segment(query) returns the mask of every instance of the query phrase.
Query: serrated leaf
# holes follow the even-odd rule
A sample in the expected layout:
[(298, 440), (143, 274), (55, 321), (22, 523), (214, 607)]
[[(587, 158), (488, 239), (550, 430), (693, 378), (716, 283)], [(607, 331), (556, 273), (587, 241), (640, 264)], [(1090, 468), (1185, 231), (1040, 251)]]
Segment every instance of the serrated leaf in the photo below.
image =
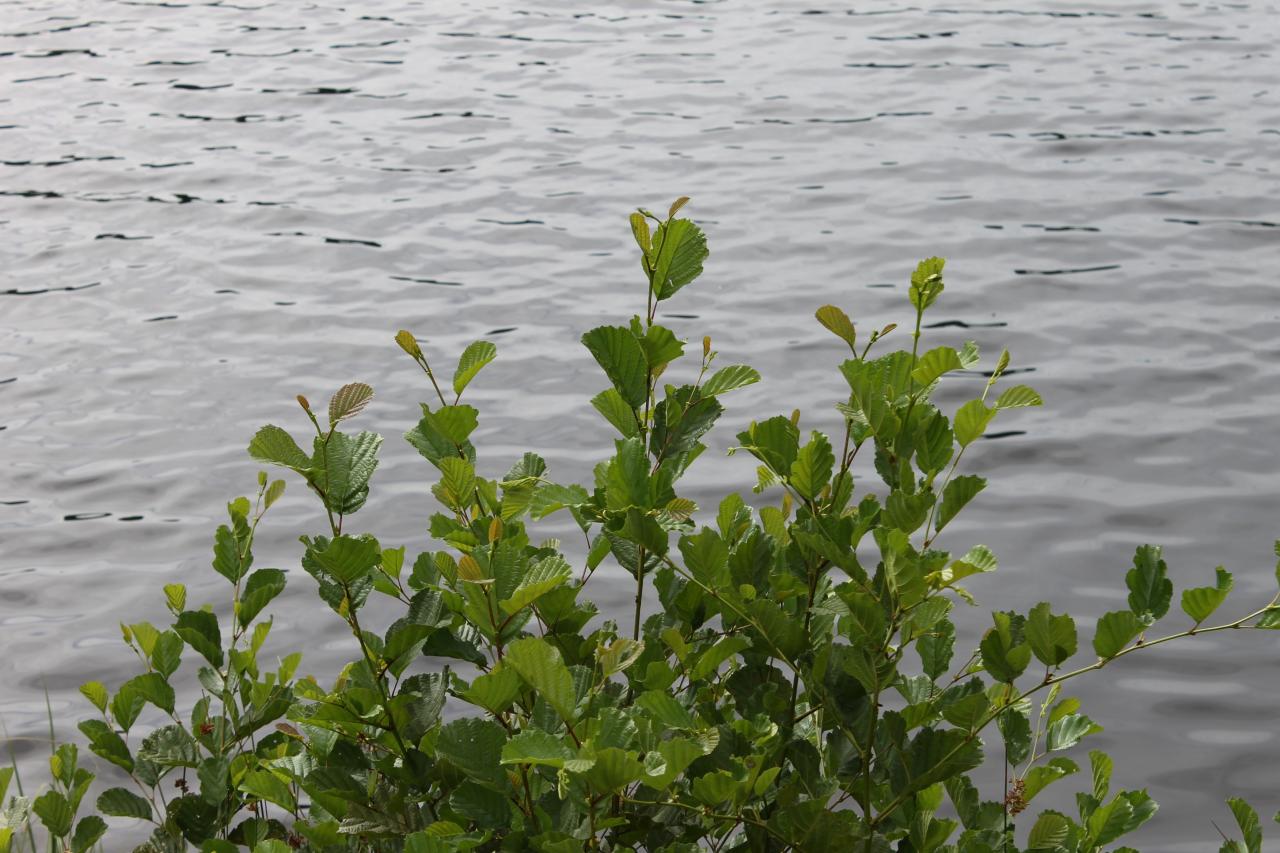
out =
[(1262, 834), (1260, 822), (1257, 813), (1245, 800), (1238, 798), (1232, 798), (1227, 800), (1228, 805), (1234, 816), (1242, 834), (1247, 853), (1261, 853), (1262, 845)]
[(455, 394), (460, 396), (463, 391), (479, 372), (496, 358), (497, 352), (496, 346), (491, 342), (480, 340), (469, 344), (462, 353), (452, 381), (452, 386)]
[(183, 726), (172, 724), (153, 731), (144, 739), (137, 752), (137, 759), (149, 761), (162, 767), (181, 766), (195, 768), (200, 760), (200, 749), (196, 741)]
[(999, 395), (994, 407), (1000, 410), (1043, 405), (1043, 400), (1037, 392), (1025, 385), (1018, 385), (1006, 389)]
[(506, 784), (506, 778), (500, 764), (502, 749), (508, 738), (502, 728), (496, 722), (472, 718), (466, 718), (453, 721), (442, 728), (436, 741), (436, 752), (465, 773), (473, 780), (501, 790)]
[(846, 343), (856, 355), (856, 328), (846, 313), (838, 307), (831, 305), (824, 305), (815, 311), (815, 316), (819, 323)]
[(564, 767), (565, 762), (575, 757), (575, 752), (558, 737), (538, 729), (529, 729), (515, 735), (502, 746), (501, 757), (501, 764), (522, 764), (560, 768)]
[(754, 384), (761, 380), (760, 374), (753, 368), (746, 365), (729, 365), (716, 371), (700, 388), (700, 393), (704, 396), (714, 396)]
[(86, 853), (100, 840), (107, 830), (107, 824), (102, 818), (95, 815), (89, 815), (82, 818), (77, 822), (71, 841), (71, 853)]
[(1030, 661), (1032, 652), (1030, 646), (1024, 641), (1022, 632), (1025, 619), (1016, 614), (995, 611), (992, 615), (996, 626), (987, 631), (980, 644), (981, 659), (988, 673), (997, 681), (1012, 683), (1026, 668)]
[(947, 373), (956, 370), (962, 369), (963, 365), (956, 350), (952, 347), (940, 346), (929, 351), (920, 356), (911, 375), (914, 381), (921, 386), (928, 386)]
[(1087, 736), (1102, 731), (1103, 727), (1099, 725), (1086, 716), (1079, 714), (1068, 714), (1056, 720), (1048, 726), (1046, 737), (1046, 751), (1056, 751), (1068, 749), (1074, 746)]
[(909, 291), (909, 297), (912, 305), (920, 311), (924, 311), (933, 304), (944, 289), (942, 275), (945, 264), (945, 258), (931, 257), (920, 262), (912, 273)]
[(626, 438), (636, 437), (639, 433), (639, 426), (634, 408), (623, 397), (616, 388), (610, 388), (598, 394), (590, 401), (593, 407), (613, 426)]
[(441, 478), (433, 492), (444, 505), (455, 511), (462, 511), (469, 508), (475, 496), (477, 479), (473, 465), (468, 461), (456, 456), (441, 459), (438, 464), (441, 472)]
[(636, 699), (635, 704), (646, 711), (665, 728), (683, 730), (693, 730), (699, 727), (697, 720), (675, 697), (665, 691), (651, 690), (642, 694)]
[(1144, 625), (1132, 611), (1115, 611), (1106, 614), (1098, 620), (1093, 646), (1099, 658), (1106, 659), (1112, 658), (1142, 632)]
[(952, 423), (954, 433), (957, 441), (961, 447), (966, 447), (983, 434), (991, 421), (995, 417), (997, 410), (986, 406), (981, 399), (974, 399), (964, 404), (957, 412)]
[(312, 552), (312, 556), (318, 564), (336, 580), (348, 586), (371, 573), (381, 560), (381, 550), (377, 541), (369, 536), (356, 537), (343, 535), (333, 538), (323, 550)]
[(648, 370), (644, 349), (629, 328), (617, 326), (602, 326), (591, 330), (582, 336), (582, 341), (602, 368), (626, 404), (633, 410), (644, 403), (648, 394)]
[(249, 577), (242, 591), (237, 609), (237, 616), (242, 627), (247, 627), (260, 612), (277, 596), (283, 591), (286, 585), (285, 573), (279, 569), (267, 568), (254, 571)]
[(1053, 812), (1045, 812), (1038, 817), (1028, 836), (1027, 843), (1028, 852), (1042, 850), (1055, 851), (1067, 838), (1069, 827), (1069, 821), (1063, 816)]
[(1029, 614), (1025, 629), (1027, 639), (1037, 659), (1048, 667), (1057, 667), (1076, 653), (1078, 640), (1074, 621), (1070, 615), (1052, 615), (1048, 602), (1042, 602), (1033, 607)]
[(936, 523), (936, 531), (940, 532), (985, 486), (987, 482), (984, 478), (972, 475), (962, 475), (953, 478), (944, 489)]
[[(182, 584), (166, 584), (163, 588), (166, 599), (166, 604), (170, 611), (175, 615), (185, 609), (186, 597), (186, 587)], [(282, 483), (284, 481), (275, 481)]]
[(1181, 608), (1198, 625), (1208, 618), (1223, 603), (1233, 587), (1233, 576), (1220, 566), (1215, 569), (1216, 582), (1214, 587), (1201, 587), (1184, 590), (1181, 596)]
[(374, 397), (374, 390), (365, 383), (357, 382), (344, 385), (333, 395), (328, 406), (328, 416), (330, 428), (345, 419), (353, 417), (360, 413)]
[(643, 779), (645, 775), (645, 767), (637, 759), (635, 753), (612, 747), (595, 751), (594, 757), (595, 763), (585, 772), (585, 778), (588, 784), (593, 790), (606, 794), (617, 792), (627, 786)]
[(1167, 567), (1159, 547), (1144, 544), (1136, 550), (1133, 568), (1126, 573), (1125, 581), (1130, 591), (1128, 602), (1132, 611), (1141, 618), (1153, 620), (1162, 618), (1168, 611), (1172, 597), (1173, 585), (1167, 577)]
[(680, 289), (697, 278), (702, 273), (704, 260), (708, 255), (705, 234), (689, 219), (673, 219), (659, 226), (653, 237), (653, 243), (655, 255), (652, 267), (652, 290), (658, 301), (669, 299)]
[(530, 687), (552, 707), (561, 718), (567, 721), (573, 721), (576, 700), (572, 677), (558, 650), (543, 639), (532, 637), (515, 641), (507, 647), (503, 660), (506, 665), (512, 667)]
[(647, 256), (652, 253), (652, 238), (647, 218), (643, 213), (633, 212), (629, 218), (634, 237), (643, 254)]
[(315, 459), (319, 468), (317, 480), (325, 495), (328, 507), (335, 513), (346, 514), (354, 513), (362, 506), (367, 495), (369, 481), (378, 464), (378, 452), (382, 442), (381, 436), (365, 430), (353, 436), (336, 431), (324, 439), (317, 437), (315, 441)]
[(509, 598), (500, 601), (500, 608), (509, 616), (530, 605), (542, 596), (563, 584), (572, 576), (572, 570), (568, 563), (559, 554), (541, 560), (532, 566), (521, 580)]
[(1049, 785), (1058, 780), (1079, 771), (1079, 766), (1073, 761), (1064, 757), (1054, 757), (1044, 764), (1033, 767), (1024, 775), (1024, 798), (1029, 802), (1041, 791)]
[(79, 691), (100, 711), (105, 712), (108, 700), (108, 691), (101, 682), (91, 681), (80, 686)]
[(109, 816), (134, 818), (149, 820), (152, 816), (152, 809), (150, 803), (144, 798), (124, 788), (116, 787), (105, 790), (98, 798), (96, 802), (96, 808), (102, 813)]
[(311, 460), (301, 449), (290, 435), (280, 427), (273, 425), (263, 426), (255, 435), (248, 446), (248, 454), (256, 460), (285, 467), (300, 472), (310, 469)]
[(284, 493), (286, 489), (286, 481), (278, 479), (270, 483), (264, 494), (264, 504), (265, 508), (270, 508)]
[(74, 810), (62, 793), (50, 790), (32, 800), (31, 809), (39, 818), (41, 822), (48, 830), (51, 836), (63, 838), (71, 832)]
[(815, 431), (810, 434), (810, 440), (804, 447), (800, 448), (789, 472), (789, 482), (801, 497), (811, 500), (815, 499), (830, 480), (835, 460), (833, 451), (827, 437), (821, 433)]

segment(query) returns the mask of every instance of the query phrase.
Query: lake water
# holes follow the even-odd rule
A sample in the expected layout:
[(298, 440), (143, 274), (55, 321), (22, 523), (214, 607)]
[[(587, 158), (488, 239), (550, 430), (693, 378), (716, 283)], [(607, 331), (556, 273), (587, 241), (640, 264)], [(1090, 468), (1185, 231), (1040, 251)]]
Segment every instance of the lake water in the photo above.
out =
[[(663, 320), (692, 341), (709, 332), (725, 360), (753, 363), (766, 382), (732, 397), (712, 450), (723, 451), (748, 418), (803, 408), (807, 425), (836, 430), (840, 348), (811, 318), (821, 303), (843, 305), (863, 329), (909, 317), (904, 283), (919, 257), (948, 257), (948, 289), (935, 313), (934, 342), (978, 341), (990, 355), (1006, 344), (1048, 406), (1011, 415), (966, 464), (992, 484), (948, 535), (956, 551), (983, 540), (1003, 559), (1000, 574), (971, 585), (983, 603), (1023, 609), (1046, 597), (1086, 622), (1122, 605), (1123, 573), (1137, 543), (1163, 543), (1178, 588), (1208, 583), (1219, 562), (1237, 575), (1233, 613), (1274, 593), (1272, 541), (1280, 532), (1280, 231), (1276, 155), (1280, 150), (1280, 7), (1276, 3), (971, 1), (963, 4), (670, 2), (167, 3), (0, 1), (0, 715), (26, 759), (39, 754), (46, 687), (67, 735), (87, 707), (74, 688), (91, 677), (115, 684), (135, 671), (116, 622), (165, 619), (159, 585), (181, 577), (197, 602), (225, 596), (207, 564), (223, 501), (254, 487), (246, 441), (268, 420), (305, 432), (294, 393), (320, 400), (344, 381), (367, 380), (380, 393), (363, 422), (389, 436), (370, 505), (354, 519), (388, 543), (424, 549), (430, 467), (398, 439), (429, 389), (390, 339), (403, 326), (425, 337), (443, 372), (466, 341), (487, 336), (501, 354), (475, 385), (483, 473), (500, 474), (524, 448), (541, 450), (561, 480), (586, 479), (610, 433), (585, 403), (604, 383), (576, 337), (590, 326), (642, 310), (644, 296), (625, 215), (687, 193), (713, 250), (704, 278), (681, 294)], [(1077, 687), (1120, 769), (1115, 784), (1151, 788), (1163, 811), (1131, 844), (1160, 852), (1216, 849), (1228, 794), (1249, 795), (1266, 818), (1280, 806), (1280, 642), (1270, 635), (1231, 632), (1132, 656)], [(295, 572), (275, 625), (272, 649), (306, 648), (308, 672), (348, 659), (348, 637), (314, 598), (309, 577)], [(259, 565), (297, 566), (296, 533), (324, 526), (296, 482), (260, 534)], [(750, 462), (715, 452), (701, 459), (692, 496), (705, 504), (752, 479)], [(631, 593), (617, 571), (595, 578), (593, 594), (620, 611)], [(977, 379), (955, 379), (951, 400), (976, 387)]]

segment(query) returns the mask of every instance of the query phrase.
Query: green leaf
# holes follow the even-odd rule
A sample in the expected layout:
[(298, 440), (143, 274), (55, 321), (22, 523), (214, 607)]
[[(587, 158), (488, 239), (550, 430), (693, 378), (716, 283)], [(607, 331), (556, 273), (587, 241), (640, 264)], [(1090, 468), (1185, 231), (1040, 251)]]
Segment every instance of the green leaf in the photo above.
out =
[(441, 728), (436, 743), (437, 754), (446, 759), (473, 780), (501, 790), (506, 787), (506, 776), (500, 764), (503, 747), (507, 740), (506, 734), (498, 724), (492, 721), (473, 718), (466, 718), (456, 720)]
[(175, 709), (175, 692), (162, 675), (152, 672), (137, 676), (127, 682), (124, 686), (131, 688), (158, 708), (171, 715)]
[(957, 513), (985, 487), (987, 481), (982, 477), (970, 475), (961, 475), (953, 478), (944, 489), (941, 503), (939, 507), (936, 530), (941, 531)]
[(639, 212), (633, 212), (629, 218), (634, 237), (643, 254), (648, 257), (652, 252), (652, 237), (646, 216)]
[(928, 386), (945, 374), (952, 371), (962, 369), (963, 365), (956, 350), (952, 347), (940, 346), (929, 351), (920, 356), (911, 375), (914, 381), (921, 386)]
[(196, 768), (200, 760), (200, 749), (196, 741), (184, 727), (176, 724), (171, 724), (151, 732), (142, 742), (137, 753), (138, 760), (149, 761), (162, 767), (173, 767), (180, 766)]
[(676, 338), (673, 332), (660, 325), (650, 325), (641, 336), (637, 322), (633, 321), (633, 331), (645, 354), (646, 363), (650, 373), (657, 375), (668, 364), (683, 355), (685, 343)]
[(1028, 851), (1046, 850), (1055, 851), (1067, 838), (1069, 827), (1069, 822), (1063, 815), (1053, 812), (1044, 812), (1037, 819), (1028, 836), (1027, 843)]
[(1046, 750), (1051, 751), (1056, 751), (1068, 749), (1076, 745), (1086, 736), (1102, 731), (1103, 727), (1099, 725), (1086, 716), (1078, 714), (1068, 714), (1054, 721), (1048, 728), (1046, 735)]
[(1101, 801), (1107, 796), (1113, 769), (1113, 763), (1111, 758), (1099, 750), (1091, 750), (1089, 754), (1091, 767), (1092, 793), (1094, 800)]
[(285, 573), (278, 569), (269, 568), (255, 571), (250, 575), (242, 591), (237, 611), (237, 615), (242, 627), (247, 627), (266, 605), (281, 593), (286, 585)]
[(337, 581), (349, 586), (371, 573), (381, 560), (381, 550), (376, 539), (368, 535), (357, 537), (344, 535), (336, 537), (328, 543), (327, 547), (320, 551), (312, 552), (316, 562)]
[(616, 389), (610, 388), (595, 396), (591, 401), (592, 406), (613, 426), (626, 438), (636, 437), (639, 433), (639, 426), (634, 407), (630, 405)]
[(916, 461), (921, 470), (927, 475), (934, 476), (942, 470), (951, 459), (953, 454), (954, 436), (947, 418), (939, 412), (934, 412), (931, 417), (921, 423), (917, 430), (916, 445)]
[(946, 259), (931, 257), (920, 262), (911, 276), (911, 282), (909, 290), (909, 297), (912, 305), (922, 312), (933, 304), (944, 289), (942, 274)]
[(524, 764), (560, 768), (564, 767), (566, 761), (572, 760), (576, 754), (560, 738), (539, 729), (528, 729), (512, 737), (501, 749), (501, 764)]
[(1029, 802), (1041, 791), (1050, 784), (1066, 776), (1079, 772), (1079, 766), (1073, 761), (1064, 757), (1054, 757), (1044, 764), (1033, 767), (1025, 774), (1024, 798)]
[(811, 433), (809, 442), (799, 450), (797, 456), (790, 469), (789, 482), (801, 497), (811, 500), (815, 499), (830, 480), (835, 460), (833, 451), (827, 437), (823, 434), (815, 431)]
[(1098, 808), (1087, 820), (1090, 842), (1098, 847), (1108, 844), (1125, 833), (1134, 816), (1133, 808), (1127, 799), (1118, 796), (1108, 804)]
[(297, 805), (292, 792), (287, 782), (275, 773), (265, 769), (257, 769), (247, 774), (239, 783), (240, 790), (260, 799), (277, 805), (289, 811), (293, 811)]
[(558, 650), (542, 639), (531, 637), (515, 641), (507, 647), (504, 657), (505, 665), (512, 667), (531, 688), (547, 701), (560, 717), (569, 723), (573, 720), (576, 700), (572, 677)]
[(1057, 667), (1077, 652), (1077, 634), (1074, 621), (1070, 615), (1052, 615), (1048, 602), (1041, 602), (1030, 611), (1025, 629), (1027, 639), (1037, 659), (1048, 667)]
[(502, 600), (499, 604), (503, 611), (509, 616), (528, 606), (544, 595), (568, 581), (572, 574), (572, 569), (562, 556), (558, 554), (541, 560), (532, 566), (522, 579), (509, 598)]
[(987, 630), (979, 646), (983, 665), (993, 678), (1000, 682), (1011, 683), (1017, 679), (1029, 664), (1032, 652), (1030, 647), (1023, 639), (1023, 627), (1025, 620), (1016, 613), (994, 612), (995, 628)]
[(1098, 620), (1093, 646), (1100, 659), (1111, 659), (1142, 632), (1144, 626), (1141, 620), (1131, 611), (1115, 611), (1106, 614)]
[(651, 690), (640, 695), (636, 700), (636, 705), (645, 710), (666, 729), (691, 730), (699, 728), (696, 718), (667, 691)]
[(173, 630), (189, 646), (201, 655), (215, 667), (221, 667), (223, 663), (223, 656), (220, 631), (217, 618), (212, 612), (200, 611), (185, 611), (179, 614), (174, 624)]
[(373, 398), (375, 392), (368, 384), (356, 382), (345, 385), (334, 394), (329, 403), (328, 410), (328, 418), (331, 428), (342, 420), (353, 417), (361, 412)]
[(468, 690), (460, 694), (461, 698), (495, 714), (505, 711), (519, 695), (522, 685), (520, 677), (514, 669), (502, 666), (474, 679)]
[(452, 386), (456, 395), (460, 396), (467, 386), (481, 370), (495, 359), (497, 354), (496, 346), (491, 342), (480, 340), (469, 344), (462, 353), (452, 381)]
[(845, 342), (856, 355), (856, 328), (846, 313), (841, 309), (832, 305), (824, 305), (815, 311), (815, 316), (819, 323)]
[(152, 809), (150, 803), (144, 798), (124, 788), (117, 787), (104, 790), (95, 803), (98, 811), (108, 816), (133, 818), (149, 820), (152, 816)]
[[(94, 681), (90, 681), (80, 686), (79, 691), (100, 711), (105, 712), (108, 700), (108, 693), (104, 685), (100, 682)], [(3, 792), (0, 792), (0, 799), (3, 799)]]
[(644, 403), (648, 394), (648, 370), (644, 350), (629, 328), (617, 326), (600, 326), (582, 335), (582, 341), (602, 368), (623, 399), (633, 410)]
[(1173, 588), (1172, 583), (1167, 577), (1167, 566), (1161, 555), (1161, 550), (1158, 546), (1144, 545), (1137, 549), (1134, 559), (1134, 567), (1127, 572), (1125, 580), (1130, 592), (1128, 602), (1132, 611), (1145, 620), (1161, 619), (1168, 611), (1171, 602)]
[(1184, 612), (1198, 625), (1208, 618), (1223, 602), (1233, 587), (1233, 576), (1220, 566), (1215, 569), (1216, 579), (1215, 586), (1193, 588), (1182, 591), (1181, 606)]
[(799, 447), (799, 430), (788, 417), (776, 416), (758, 423), (754, 423), (744, 432), (738, 435), (739, 440), (745, 448), (749, 450), (774, 471), (781, 474), (787, 474), (796, 459)]
[(382, 441), (381, 436), (366, 430), (353, 436), (335, 431), (327, 439), (315, 438), (315, 460), (322, 469), (318, 481), (325, 494), (328, 507), (335, 513), (349, 514), (358, 510), (363, 504), (368, 491), (368, 483), (378, 463), (377, 455)]
[(685, 219), (673, 219), (659, 226), (653, 237), (653, 244), (655, 255), (652, 267), (652, 291), (659, 301), (668, 299), (684, 286), (696, 279), (701, 274), (708, 252), (705, 235), (692, 221)]
[(882, 517), (889, 528), (895, 528), (907, 534), (911, 534), (927, 521), (930, 507), (934, 504), (935, 495), (929, 491), (912, 494), (908, 494), (895, 489), (887, 498)]
[(88, 815), (77, 822), (71, 841), (71, 853), (86, 853), (100, 840), (107, 830), (107, 824), (102, 818), (95, 815)]
[(1020, 385), (1008, 388), (1001, 393), (995, 404), (995, 408), (999, 410), (1037, 406), (1041, 406), (1043, 401), (1040, 395), (1028, 386)]
[(957, 412), (953, 420), (953, 430), (957, 441), (961, 447), (966, 447), (983, 434), (990, 422), (996, 416), (996, 408), (988, 408), (982, 400), (976, 399), (963, 404)]
[(606, 794), (617, 792), (629, 785), (642, 780), (645, 776), (645, 767), (635, 758), (635, 753), (612, 747), (599, 750), (594, 755), (595, 763), (586, 771), (585, 778), (589, 786), (595, 791)]
[(1241, 831), (1248, 853), (1260, 853), (1262, 846), (1262, 832), (1258, 816), (1254, 809), (1245, 801), (1239, 798), (1230, 798), (1227, 802)]
[(476, 477), (474, 466), (468, 461), (457, 456), (440, 459), (438, 466), (441, 471), (441, 479), (433, 491), (437, 498), (448, 508), (457, 511), (464, 511), (470, 508), (476, 492)]
[(308, 471), (311, 465), (311, 460), (299, 447), (292, 437), (283, 429), (274, 425), (263, 426), (255, 435), (248, 446), (248, 454), (256, 460), (285, 467), (300, 472)]
[(32, 802), (31, 809), (40, 819), (51, 835), (60, 838), (64, 838), (71, 832), (74, 815), (74, 810), (62, 793), (50, 790), (38, 797)]

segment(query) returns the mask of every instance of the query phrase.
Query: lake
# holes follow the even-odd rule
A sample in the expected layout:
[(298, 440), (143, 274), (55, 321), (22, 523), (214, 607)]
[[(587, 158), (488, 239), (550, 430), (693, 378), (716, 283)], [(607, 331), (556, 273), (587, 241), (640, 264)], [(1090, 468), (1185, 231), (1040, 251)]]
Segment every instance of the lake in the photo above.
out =
[[(317, 400), (356, 378), (378, 389), (363, 425), (389, 436), (369, 506), (353, 519), (387, 544), (425, 550), (431, 468), (398, 438), (430, 389), (391, 340), (397, 328), (414, 329), (445, 373), (466, 341), (487, 337), (500, 355), (474, 385), (482, 474), (498, 475), (526, 448), (541, 451), (560, 481), (583, 481), (610, 446), (609, 429), (585, 403), (605, 382), (577, 337), (589, 327), (643, 311), (644, 293), (626, 214), (687, 194), (712, 247), (704, 278), (681, 293), (660, 319), (690, 341), (711, 333), (724, 361), (754, 364), (766, 381), (732, 396), (690, 495), (705, 506), (754, 480), (751, 463), (723, 453), (748, 419), (802, 408), (805, 427), (838, 430), (840, 346), (811, 317), (824, 302), (844, 306), (863, 330), (908, 318), (906, 279), (920, 257), (947, 256), (948, 286), (927, 333), (936, 344), (976, 340), (990, 359), (1007, 344), (1019, 377), (1045, 395), (1046, 407), (1012, 414), (965, 462), (991, 485), (947, 534), (954, 551), (981, 540), (1001, 557), (1000, 575), (970, 585), (982, 604), (1023, 610), (1046, 598), (1086, 623), (1123, 604), (1123, 574), (1138, 543), (1163, 543), (1177, 589), (1209, 583), (1219, 563), (1235, 574), (1237, 591), (1224, 614), (1264, 604), (1275, 591), (1273, 541), (1280, 533), (1280, 230), (1276, 154), (1280, 149), (1280, 8), (1276, 3), (971, 1), (962, 5), (662, 2), (157, 3), (18, 0), (0, 3), (0, 588), (0, 716), (25, 761), (44, 750), (45, 688), (66, 737), (89, 709), (75, 688), (92, 677), (114, 686), (136, 671), (116, 623), (165, 618), (160, 584), (182, 578), (195, 602), (226, 597), (207, 563), (224, 502), (255, 487), (246, 442), (267, 421), (305, 432), (295, 393)], [(1216, 849), (1229, 795), (1248, 795), (1265, 818), (1280, 807), (1280, 637), (1231, 631), (1131, 656), (1076, 686), (1086, 711), (1107, 729), (1090, 740), (1116, 757), (1118, 786), (1148, 787), (1163, 809), (1130, 843), (1171, 853)], [(303, 671), (325, 672), (350, 656), (349, 638), (295, 569), (268, 650), (307, 649)], [(297, 533), (325, 528), (315, 506), (295, 482), (259, 536), (258, 565), (298, 566)], [(601, 570), (590, 593), (620, 615), (632, 595), (619, 570)], [(977, 376), (951, 380), (955, 401), (982, 383)], [(977, 608), (966, 616), (970, 645), (988, 617)], [(1051, 801), (1068, 809), (1078, 776)]]

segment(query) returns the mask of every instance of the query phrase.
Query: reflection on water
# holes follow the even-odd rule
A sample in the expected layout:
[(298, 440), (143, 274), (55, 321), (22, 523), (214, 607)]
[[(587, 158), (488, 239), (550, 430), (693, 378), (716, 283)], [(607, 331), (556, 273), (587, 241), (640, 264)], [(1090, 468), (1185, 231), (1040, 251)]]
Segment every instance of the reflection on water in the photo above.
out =
[[(319, 395), (357, 377), (380, 391), (365, 423), (392, 437), (407, 426), (424, 391), (398, 358), (390, 335), (405, 326), (448, 353), (482, 334), (497, 338), (501, 356), (477, 386), (484, 470), (499, 473), (525, 447), (544, 451), (558, 477), (585, 479), (609, 438), (585, 402), (602, 384), (576, 338), (584, 328), (642, 305), (624, 214), (687, 193), (712, 242), (706, 276), (663, 318), (687, 338), (711, 333), (727, 359), (755, 364), (767, 381), (731, 401), (716, 451), (749, 416), (802, 407), (813, 427), (834, 426), (838, 353), (811, 321), (813, 307), (835, 301), (868, 325), (904, 319), (906, 275), (920, 256), (947, 255), (950, 286), (930, 332), (939, 342), (1007, 345), (1049, 403), (980, 448), (993, 482), (948, 544), (961, 551), (979, 536), (1001, 556), (1003, 581), (975, 584), (977, 594), (1022, 609), (1045, 597), (1091, 618), (1119, 604), (1122, 572), (1137, 542), (1164, 542), (1179, 586), (1207, 583), (1219, 561), (1236, 574), (1241, 597), (1270, 596), (1269, 544), (1280, 528), (1277, 500), (1280, 308), (1272, 273), (1280, 244), (1274, 163), (1280, 115), (1274, 71), (1280, 18), (1273, 3), (1129, 2), (830, 6), (655, 0), (587, 6), (551, 0), (523, 9), (465, 2), (345, 4), (9, 1), (0, 5), (0, 202), (5, 273), (0, 288), (0, 626), (0, 713), (13, 734), (39, 736), (46, 686), (63, 720), (85, 711), (74, 686), (91, 677), (117, 682), (132, 666), (114, 640), (120, 618), (165, 618), (157, 586), (175, 576), (191, 582), (193, 599), (222, 595), (207, 569), (211, 531), (223, 501), (253, 484), (243, 447), (258, 424), (294, 418), (293, 394)], [(1249, 794), (1264, 814), (1276, 810), (1276, 640), (1235, 635), (1131, 657), (1079, 689), (1128, 785), (1149, 784), (1165, 810), (1135, 841), (1147, 849), (1200, 851), (1215, 843), (1222, 795)], [(393, 439), (361, 520), (388, 543), (421, 546), (430, 505), (426, 465)], [(296, 577), (273, 632), (277, 650), (306, 645), (316, 672), (345, 656), (304, 577)], [(262, 534), (263, 564), (296, 565), (296, 533), (319, 523), (297, 488)], [(751, 479), (749, 463), (705, 456), (694, 496), (706, 501)], [(606, 605), (622, 606), (628, 593), (616, 574), (595, 580)]]

